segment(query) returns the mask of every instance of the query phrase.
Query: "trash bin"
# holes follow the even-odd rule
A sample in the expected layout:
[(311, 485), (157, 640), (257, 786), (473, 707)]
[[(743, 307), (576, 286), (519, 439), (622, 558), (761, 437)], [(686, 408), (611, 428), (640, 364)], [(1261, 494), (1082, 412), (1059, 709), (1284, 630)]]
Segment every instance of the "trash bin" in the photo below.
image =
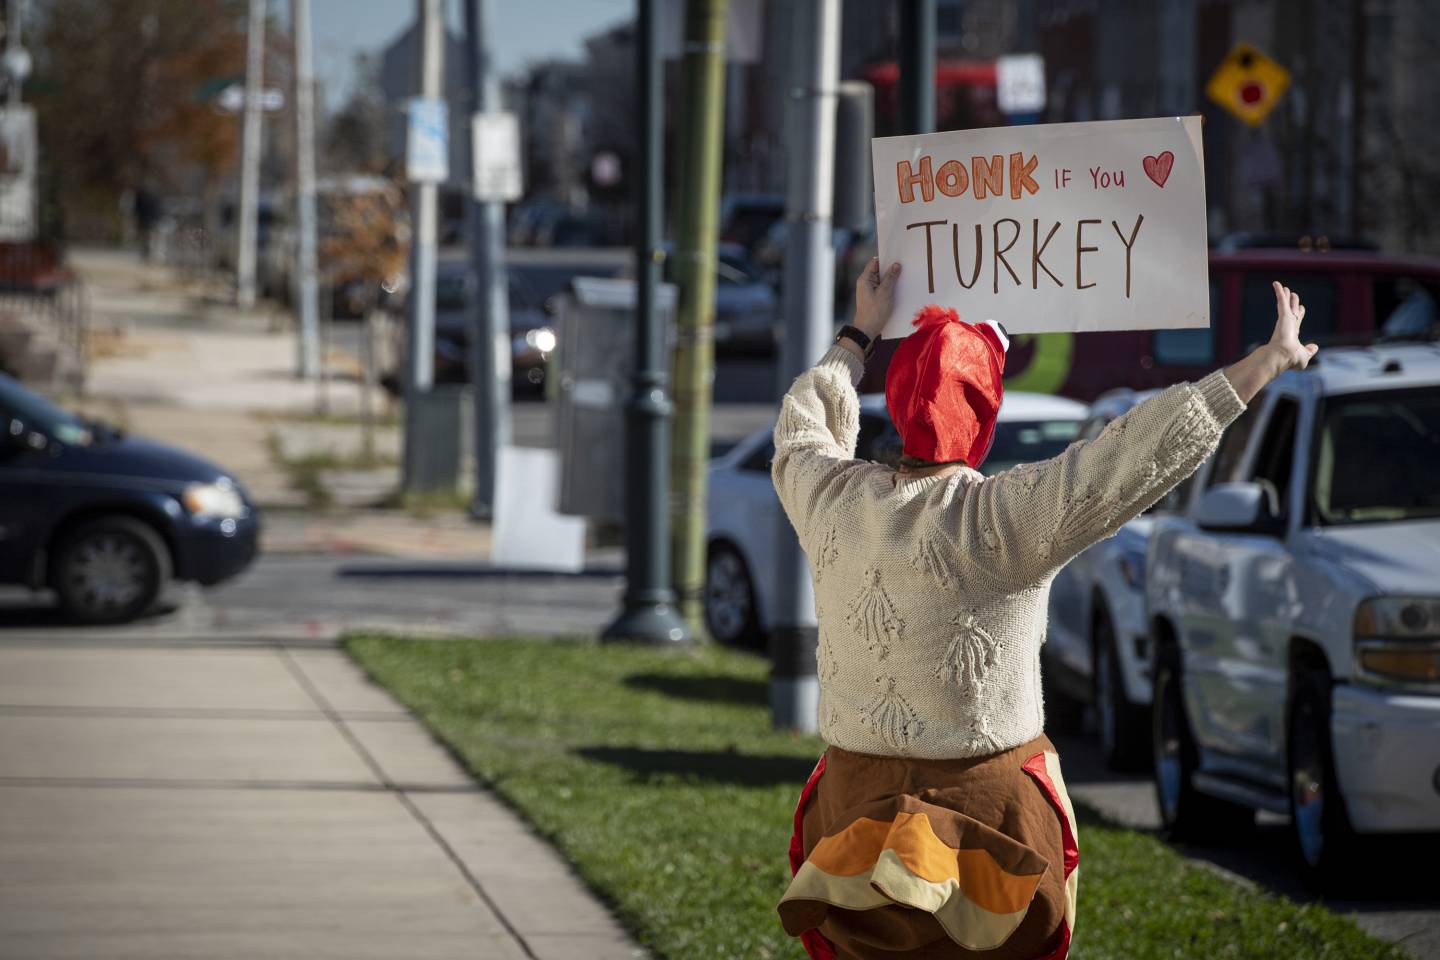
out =
[[(556, 438), (561, 460), (558, 512), (609, 522), (624, 521), (625, 407), (631, 390), (630, 379), (634, 364), (637, 286), (633, 279), (576, 277), (560, 305), (560, 342), (554, 358), (558, 365)], [(675, 286), (659, 283), (655, 298), (663, 329), (671, 331), (677, 298)]]

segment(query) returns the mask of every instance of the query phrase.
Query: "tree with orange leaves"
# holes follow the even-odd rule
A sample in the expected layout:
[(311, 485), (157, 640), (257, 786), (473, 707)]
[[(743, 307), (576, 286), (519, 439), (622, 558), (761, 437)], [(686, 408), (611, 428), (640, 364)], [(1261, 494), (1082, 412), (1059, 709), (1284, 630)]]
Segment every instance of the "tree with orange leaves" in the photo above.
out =
[[(217, 108), (213, 99), (227, 80), (244, 81), (244, 0), (128, 0), (124, 3), (100, 3), (93, 0), (51, 0), (42, 10), (36, 32), (36, 103), (44, 164), (71, 233), (114, 237), (120, 197), (145, 185), (175, 196), (191, 196), (204, 203), (211, 226), (217, 225), (219, 189), (237, 164), (239, 120)], [(289, 48), (284, 37), (267, 37), (267, 85), (288, 76)]]

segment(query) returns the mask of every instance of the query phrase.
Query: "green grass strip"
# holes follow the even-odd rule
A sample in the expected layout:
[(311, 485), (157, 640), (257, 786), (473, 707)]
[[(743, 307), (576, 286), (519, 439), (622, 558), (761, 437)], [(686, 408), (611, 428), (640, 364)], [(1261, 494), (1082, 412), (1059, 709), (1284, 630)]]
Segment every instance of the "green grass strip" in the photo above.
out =
[[(366, 635), (349, 638), (346, 646), (371, 675), (422, 717), (474, 772), (551, 840), (645, 945), (669, 960), (803, 958), (803, 950), (782, 932), (773, 908), (789, 879), (786, 852), (796, 794), (822, 748), (818, 739), (771, 731), (766, 706), (766, 664), (757, 658), (717, 648), (680, 652), (542, 640), (420, 640)], [(1081, 960), (1164, 958), (1400, 958), (1405, 955), (1328, 910), (1245, 889), (1217, 874), (1191, 865), (1154, 836), (1109, 825), (1082, 809), (1080, 912), (1072, 957)]]

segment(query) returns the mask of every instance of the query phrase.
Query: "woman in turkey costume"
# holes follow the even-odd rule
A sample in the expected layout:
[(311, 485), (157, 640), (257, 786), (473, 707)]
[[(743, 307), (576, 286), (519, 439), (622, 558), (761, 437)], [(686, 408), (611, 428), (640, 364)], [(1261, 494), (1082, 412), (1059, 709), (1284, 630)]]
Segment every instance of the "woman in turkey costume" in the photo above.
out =
[(812, 565), (818, 621), (819, 731), (829, 746), (800, 795), (790, 853), (793, 879), (778, 907), (783, 925), (816, 958), (1064, 958), (1074, 929), (1079, 857), (1077, 830), (1055, 748), (1045, 736), (1039, 660), (1051, 580), (1066, 561), (1151, 506), (1212, 453), (1223, 431), (1264, 385), (1287, 368), (1303, 368), (1317, 349), (1297, 339), (1303, 311), (1296, 296), (1276, 283), (1278, 322), (1271, 342), (1231, 367), (1167, 389), (1054, 459), (986, 477), (979, 472), (994, 433), (1007, 341), (995, 325), (963, 323), (953, 310), (926, 307), (892, 357), (886, 377), (887, 404), (906, 453), (898, 469), (854, 458), (865, 350), (889, 320), (898, 263), (883, 275), (873, 260), (857, 286), (856, 321), (817, 365), (797, 379), (784, 399), (775, 432), (774, 484)]

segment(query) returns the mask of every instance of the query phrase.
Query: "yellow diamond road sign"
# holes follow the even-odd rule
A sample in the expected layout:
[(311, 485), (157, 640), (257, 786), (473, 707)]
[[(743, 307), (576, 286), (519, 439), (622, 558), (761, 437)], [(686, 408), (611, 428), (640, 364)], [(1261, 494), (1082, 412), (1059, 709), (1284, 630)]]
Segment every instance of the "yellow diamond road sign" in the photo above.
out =
[(1206, 87), (1206, 94), (1213, 101), (1252, 126), (1257, 126), (1269, 115), (1290, 83), (1290, 72), (1249, 44), (1238, 43), (1216, 69)]

